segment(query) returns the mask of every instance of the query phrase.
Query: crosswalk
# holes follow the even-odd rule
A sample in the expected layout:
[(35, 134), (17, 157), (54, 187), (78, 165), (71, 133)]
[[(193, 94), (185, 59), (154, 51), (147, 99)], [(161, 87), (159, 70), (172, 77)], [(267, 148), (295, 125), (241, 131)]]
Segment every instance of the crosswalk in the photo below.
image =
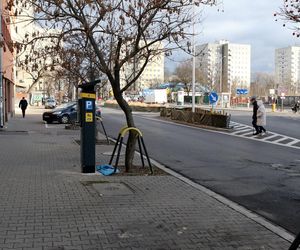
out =
[(253, 133), (254, 131), (252, 126), (247, 125), (231, 121), (230, 123), (230, 127), (232, 127), (232, 130), (228, 131), (229, 134), (233, 136), (242, 137), (254, 140), (256, 140), (273, 144), (295, 148), (300, 149), (300, 140), (296, 138), (291, 137), (284, 135), (269, 131), (266, 134), (254, 136)]

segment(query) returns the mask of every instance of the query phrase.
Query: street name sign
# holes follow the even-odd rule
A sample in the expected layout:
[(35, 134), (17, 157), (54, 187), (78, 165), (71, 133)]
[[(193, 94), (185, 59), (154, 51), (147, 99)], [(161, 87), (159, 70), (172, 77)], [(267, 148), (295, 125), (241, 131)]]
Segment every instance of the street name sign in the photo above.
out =
[(238, 88), (237, 90), (236, 88), (236, 93), (239, 94), (248, 94), (248, 89), (244, 89)]

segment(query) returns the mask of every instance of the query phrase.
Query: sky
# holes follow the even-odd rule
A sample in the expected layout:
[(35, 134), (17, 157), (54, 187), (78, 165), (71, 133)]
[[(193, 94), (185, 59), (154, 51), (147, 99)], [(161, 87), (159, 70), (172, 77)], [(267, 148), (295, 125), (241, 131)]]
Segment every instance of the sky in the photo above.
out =
[[(287, 27), (283, 27), (283, 20), (275, 21), (274, 12), (278, 11), (285, 0), (222, 0), (222, 4), (212, 7), (205, 7), (202, 15), (203, 23), (196, 25), (196, 45), (209, 42), (212, 43), (219, 40), (227, 40), (231, 43), (247, 44), (251, 44), (251, 73), (260, 72), (264, 72), (273, 73), (275, 65), (274, 61), (275, 49), (296, 45), (300, 45), (300, 38), (297, 38), (292, 35), (293, 31)], [(179, 64), (174, 62), (168, 62), (171, 71)], [(173, 59), (178, 62), (187, 56), (182, 54)]]

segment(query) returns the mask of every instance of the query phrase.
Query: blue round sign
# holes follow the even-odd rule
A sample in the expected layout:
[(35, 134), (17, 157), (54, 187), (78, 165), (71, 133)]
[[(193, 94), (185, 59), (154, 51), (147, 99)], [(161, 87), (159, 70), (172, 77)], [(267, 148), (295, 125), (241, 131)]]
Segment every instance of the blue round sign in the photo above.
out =
[(209, 96), (209, 100), (211, 104), (213, 104), (217, 102), (218, 101), (218, 97), (217, 93), (213, 92), (211, 92)]

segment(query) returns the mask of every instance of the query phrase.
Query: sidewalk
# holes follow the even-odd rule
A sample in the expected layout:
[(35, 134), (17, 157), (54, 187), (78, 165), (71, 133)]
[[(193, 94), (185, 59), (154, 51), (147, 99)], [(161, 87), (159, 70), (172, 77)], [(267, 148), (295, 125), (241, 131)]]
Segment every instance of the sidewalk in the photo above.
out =
[[(0, 140), (2, 148), (0, 152), (0, 222), (0, 249), (47, 249), (51, 250), (74, 249), (201, 249), (237, 249), (241, 250), (260, 249), (288, 249), (293, 236), (277, 227), (272, 231), (267, 228), (263, 219), (251, 213), (245, 216), (245, 211), (236, 205), (234, 210), (225, 198), (220, 197), (195, 184), (189, 182), (184, 178), (171, 175), (157, 176), (114, 176), (106, 177), (95, 174), (91, 175), (81, 174), (80, 163), (80, 147), (75, 141), (79, 136), (79, 131), (64, 129), (62, 125), (45, 126), (41, 120), (41, 109), (30, 107), (24, 120), (18, 112), (9, 122), (6, 129), (0, 131)], [(108, 152), (112, 151), (113, 145), (96, 145), (96, 162), (104, 164), (109, 160)]]

